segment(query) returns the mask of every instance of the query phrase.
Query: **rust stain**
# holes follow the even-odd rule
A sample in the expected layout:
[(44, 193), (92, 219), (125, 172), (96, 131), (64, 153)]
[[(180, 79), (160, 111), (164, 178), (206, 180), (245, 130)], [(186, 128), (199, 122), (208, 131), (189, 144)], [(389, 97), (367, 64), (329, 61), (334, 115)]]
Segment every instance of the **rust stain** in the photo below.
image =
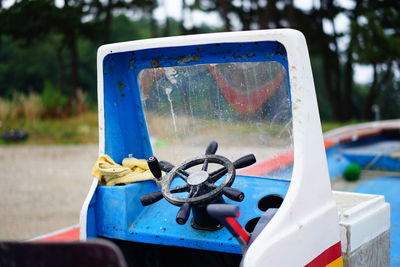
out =
[(129, 69), (135, 69), (136, 67), (135, 66), (135, 62), (136, 60), (135, 59), (131, 59), (129, 62)]
[(191, 62), (199, 62), (201, 58), (200, 56), (192, 55), (188, 55), (190, 56), (185, 56), (185, 57), (178, 61), (176, 62), (179, 64), (185, 64)]
[(151, 66), (154, 68), (155, 68), (160, 66), (159, 60), (154, 60), (151, 62)]
[(119, 81), (118, 84), (119, 90), (121, 91), (125, 88), (125, 84), (121, 81)]
[(172, 60), (180, 60), (185, 58), (186, 57), (188, 56), (180, 56), (178, 57), (171, 57)]
[(242, 55), (238, 55), (234, 54), (233, 53), (232, 58), (239, 59), (237, 58), (247, 59), (253, 57), (254, 57), (257, 55), (253, 53), (248, 53), (250, 54)]

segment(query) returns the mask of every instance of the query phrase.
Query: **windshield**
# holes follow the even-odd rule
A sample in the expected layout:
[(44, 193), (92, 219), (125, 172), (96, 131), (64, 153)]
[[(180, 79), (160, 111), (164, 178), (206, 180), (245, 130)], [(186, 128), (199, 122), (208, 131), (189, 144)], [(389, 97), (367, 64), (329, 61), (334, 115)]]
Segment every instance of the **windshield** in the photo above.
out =
[(246, 154), (255, 153), (258, 165), (271, 162), (278, 166), (273, 173), (257, 172), (257, 176), (291, 178), (291, 171), (284, 171), (279, 162), (281, 154), (287, 152), (291, 153), (293, 145), (292, 136), (292, 117), (287, 74), (285, 69), (279, 62), (269, 61), (267, 62), (246, 62), (209, 64), (145, 69), (140, 72), (138, 77), (143, 107), (154, 154), (160, 159), (169, 161), (175, 164), (192, 157), (203, 154), (208, 143), (213, 140), (219, 142), (219, 148), (217, 153), (226, 157), (233, 161)]

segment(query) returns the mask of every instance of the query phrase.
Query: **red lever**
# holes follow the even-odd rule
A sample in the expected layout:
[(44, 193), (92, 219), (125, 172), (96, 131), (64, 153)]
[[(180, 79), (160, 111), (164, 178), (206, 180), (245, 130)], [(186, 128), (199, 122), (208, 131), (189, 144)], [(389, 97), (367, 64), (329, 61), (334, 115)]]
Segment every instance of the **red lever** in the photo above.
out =
[(209, 215), (219, 220), (230, 232), (238, 241), (244, 254), (245, 250), (246, 252), (247, 244), (250, 240), (250, 236), (236, 220), (240, 215), (239, 206), (235, 205), (227, 204), (211, 204), (207, 206), (207, 211)]

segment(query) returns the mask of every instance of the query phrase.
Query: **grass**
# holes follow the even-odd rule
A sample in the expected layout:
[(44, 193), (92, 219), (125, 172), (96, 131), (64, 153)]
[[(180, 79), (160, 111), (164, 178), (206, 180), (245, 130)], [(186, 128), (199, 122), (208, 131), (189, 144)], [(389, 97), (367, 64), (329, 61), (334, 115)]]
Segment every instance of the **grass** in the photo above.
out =
[[(21, 129), (25, 130), (30, 134), (27, 140), (16, 143), (29, 144), (77, 144), (98, 143), (98, 125), (97, 112), (91, 111), (73, 117), (62, 119), (54, 119), (48, 118), (32, 120), (28, 120), (19, 118), (0, 122), (0, 132), (13, 129)], [(9, 143), (0, 138), (0, 144), (7, 144)], [(14, 141), (12, 144), (16, 144)]]
[[(4, 121), (0, 121), (0, 132), (13, 129), (21, 129), (25, 130), (29, 133), (29, 137), (27, 140), (20, 142), (12, 142), (12, 144), (78, 144), (98, 143), (98, 123), (97, 112), (93, 111), (89, 111), (69, 118), (59, 119), (50, 118), (24, 119), (20, 118), (10, 119)], [(340, 127), (352, 124), (358, 123), (357, 120), (345, 123), (335, 122), (322, 122), (322, 128), (324, 132)], [(0, 144), (11, 144), (0, 138)], [(250, 124), (245, 128), (250, 131), (252, 128)], [(161, 126), (162, 130), (166, 128)]]
[(361, 121), (351, 121), (347, 122), (322, 122), (322, 131), (325, 132), (341, 127), (354, 124), (361, 123)]

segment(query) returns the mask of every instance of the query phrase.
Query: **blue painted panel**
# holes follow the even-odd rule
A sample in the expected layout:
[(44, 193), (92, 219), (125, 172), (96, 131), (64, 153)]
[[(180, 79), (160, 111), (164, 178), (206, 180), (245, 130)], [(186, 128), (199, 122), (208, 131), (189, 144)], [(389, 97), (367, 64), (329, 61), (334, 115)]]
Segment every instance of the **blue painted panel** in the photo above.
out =
[[(100, 186), (97, 195), (97, 227), (98, 235), (107, 237), (153, 244), (160, 244), (216, 251), (221, 251), (235, 253), (241, 253), (238, 243), (226, 229), (211, 232), (198, 230), (193, 229), (190, 225), (191, 216), (185, 225), (178, 225), (175, 220), (177, 211), (180, 208), (169, 203), (164, 199), (148, 207), (144, 207), (140, 204), (139, 197), (147, 193), (152, 192), (157, 190), (154, 182), (149, 182), (139, 183), (123, 186)], [(237, 220), (244, 226), (250, 220), (256, 217), (260, 217), (263, 213), (258, 207), (258, 201), (263, 197), (270, 194), (280, 195), (284, 199), (289, 185), (288, 181), (242, 176), (237, 176), (233, 187), (241, 189), (245, 194), (245, 200), (240, 203), (234, 202), (226, 198), (224, 199), (228, 203), (239, 204), (241, 209), (241, 217)]]
[[(105, 153), (112, 157), (116, 162), (121, 163), (122, 159), (131, 155), (138, 158), (147, 158), (153, 155), (141, 101), (138, 80), (138, 75), (143, 69), (174, 66), (184, 66), (213, 63), (254, 62), (276, 61), (281, 63), (289, 75), (286, 51), (279, 42), (250, 42), (248, 43), (228, 43), (201, 45), (147, 49), (122, 53), (109, 54), (103, 61), (104, 93)], [(150, 243), (180, 246), (210, 250), (240, 253), (239, 247), (236, 241), (226, 229), (214, 232), (194, 230), (188, 222), (185, 226), (180, 226), (174, 221), (178, 208), (162, 200), (148, 207), (143, 207), (138, 198), (147, 193), (158, 190), (153, 182), (148, 181), (124, 186), (99, 186), (96, 192), (95, 201), (91, 207), (90, 220), (96, 224), (91, 223), (91, 232), (97, 232), (97, 235), (113, 238)], [(241, 204), (242, 216), (238, 221), (244, 225), (251, 219), (264, 213), (257, 208), (258, 200), (264, 196), (270, 194), (285, 196), (289, 183), (288, 181), (243, 177), (238, 176), (234, 186), (244, 191), (246, 198)], [(227, 199), (227, 203), (233, 202)]]
[(360, 185), (354, 192), (363, 193), (384, 195), (386, 201), (390, 203), (391, 213), (390, 254), (391, 253), (390, 257), (391, 261), (390, 266), (400, 266), (400, 196), (400, 178), (398, 177), (382, 176), (370, 181), (368, 181)]
[(97, 234), (101, 236), (101, 233), (110, 233), (115, 238), (126, 239), (126, 230), (132, 221), (134, 221), (138, 215), (142, 212), (144, 208), (141, 204), (139, 197), (147, 193), (159, 190), (153, 181), (144, 181), (146, 182), (135, 183), (123, 186), (98, 186), (96, 198), (96, 216)]
[(111, 156), (116, 162), (120, 162), (130, 154), (137, 158), (146, 158), (151, 157), (152, 153), (141, 103), (139, 91), (137, 85), (136, 77), (132, 71), (128, 68), (130, 60), (123, 54), (116, 54), (111, 57), (107, 57), (104, 63), (104, 89), (105, 143), (105, 153)]

